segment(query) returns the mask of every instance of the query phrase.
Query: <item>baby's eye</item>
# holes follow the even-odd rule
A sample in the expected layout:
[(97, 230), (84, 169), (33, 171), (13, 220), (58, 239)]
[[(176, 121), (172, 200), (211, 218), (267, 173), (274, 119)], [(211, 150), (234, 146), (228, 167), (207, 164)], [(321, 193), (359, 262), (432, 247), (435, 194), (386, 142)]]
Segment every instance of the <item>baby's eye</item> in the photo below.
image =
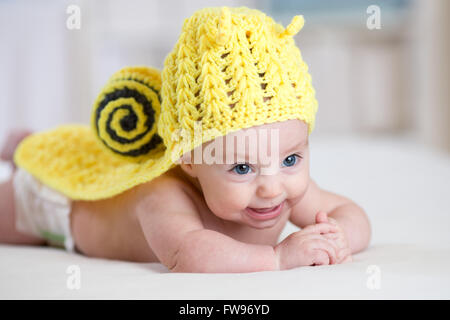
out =
[(283, 164), (289, 167), (294, 165), (297, 161), (297, 157), (301, 158), (300, 156), (296, 154), (293, 154), (289, 156), (283, 161)]
[(246, 164), (239, 164), (237, 165), (231, 169), (233, 171), (241, 175), (247, 174), (249, 171), (250, 167)]

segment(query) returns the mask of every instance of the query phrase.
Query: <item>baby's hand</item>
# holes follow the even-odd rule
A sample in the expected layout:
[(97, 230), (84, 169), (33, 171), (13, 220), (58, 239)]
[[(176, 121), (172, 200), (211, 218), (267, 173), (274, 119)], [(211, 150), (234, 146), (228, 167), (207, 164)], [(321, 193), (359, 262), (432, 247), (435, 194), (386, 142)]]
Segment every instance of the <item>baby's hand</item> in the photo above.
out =
[(278, 262), (278, 269), (281, 270), (289, 269), (301, 266), (324, 265), (332, 264), (336, 263), (338, 248), (335, 243), (335, 241), (327, 239), (324, 235), (338, 232), (338, 228), (334, 225), (330, 223), (320, 223), (311, 225), (291, 234), (275, 247), (275, 251)]
[(330, 233), (324, 234), (324, 237), (333, 242), (338, 248), (337, 255), (337, 259), (336, 263), (343, 263), (352, 261), (351, 250), (345, 233), (343, 229), (339, 225), (335, 219), (328, 217), (326, 213), (322, 211), (319, 211), (316, 216), (316, 223), (319, 224), (328, 223), (333, 225), (337, 227), (337, 232)]

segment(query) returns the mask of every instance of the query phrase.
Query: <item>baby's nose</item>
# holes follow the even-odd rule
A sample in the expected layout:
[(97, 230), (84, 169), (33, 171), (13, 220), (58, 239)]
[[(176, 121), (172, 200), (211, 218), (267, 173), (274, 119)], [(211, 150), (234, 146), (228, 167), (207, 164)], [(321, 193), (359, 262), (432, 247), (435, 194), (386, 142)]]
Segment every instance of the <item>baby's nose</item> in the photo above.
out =
[(260, 178), (260, 183), (257, 190), (258, 196), (262, 198), (279, 199), (281, 194), (283, 191), (282, 183), (277, 175), (273, 175), (266, 175), (262, 177), (258, 177)]

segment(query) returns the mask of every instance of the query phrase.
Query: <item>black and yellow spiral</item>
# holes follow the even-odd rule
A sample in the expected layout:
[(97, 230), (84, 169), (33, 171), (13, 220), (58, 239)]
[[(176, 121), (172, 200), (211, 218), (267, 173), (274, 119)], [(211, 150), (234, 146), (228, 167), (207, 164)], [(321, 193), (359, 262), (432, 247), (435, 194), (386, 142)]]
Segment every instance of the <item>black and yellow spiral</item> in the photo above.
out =
[(157, 133), (157, 122), (160, 112), (160, 100), (161, 80), (160, 71), (147, 67), (127, 67), (114, 74), (102, 90), (94, 104), (91, 120), (91, 125), (95, 133), (105, 147), (117, 156), (132, 160), (140, 160), (151, 155), (163, 146), (163, 141)]

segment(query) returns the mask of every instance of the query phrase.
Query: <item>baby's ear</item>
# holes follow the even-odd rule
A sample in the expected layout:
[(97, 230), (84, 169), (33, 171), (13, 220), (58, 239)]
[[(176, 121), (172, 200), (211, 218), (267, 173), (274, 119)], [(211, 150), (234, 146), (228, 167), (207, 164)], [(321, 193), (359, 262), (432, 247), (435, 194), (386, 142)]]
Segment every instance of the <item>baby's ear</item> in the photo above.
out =
[(191, 164), (190, 161), (186, 161), (182, 158), (180, 162), (180, 166), (181, 168), (184, 172), (192, 177), (196, 177), (195, 170), (193, 168), (192, 162)]

